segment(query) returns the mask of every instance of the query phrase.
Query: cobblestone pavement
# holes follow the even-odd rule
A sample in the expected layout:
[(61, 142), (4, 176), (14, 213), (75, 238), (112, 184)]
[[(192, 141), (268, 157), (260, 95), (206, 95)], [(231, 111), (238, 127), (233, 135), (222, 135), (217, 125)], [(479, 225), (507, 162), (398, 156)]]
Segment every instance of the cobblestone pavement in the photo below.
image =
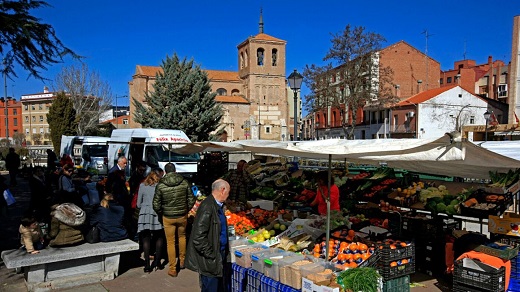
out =
[[(155, 292), (168, 291), (199, 291), (198, 273), (183, 269), (175, 279), (167, 275), (168, 266), (163, 270), (155, 271), (149, 274), (143, 273), (143, 262), (140, 258), (139, 251), (122, 253), (120, 263), (119, 276), (113, 280), (100, 282), (68, 289), (62, 289), (56, 291), (93, 292), (100, 292), (104, 291), (117, 292), (142, 291), (151, 290)], [(9, 207), (9, 219), (0, 221), (0, 251), (17, 248), (20, 246), (18, 234), (18, 228), (22, 214), (29, 205), (30, 199), (30, 195), (28, 183), (26, 179), (20, 178), (18, 182), (18, 186), (11, 189), (17, 201), (15, 205)], [(7, 269), (4, 264), (0, 260), (0, 291), (18, 292), (19, 291), (27, 291), (24, 281), (23, 273), (18, 273), (13, 269)], [(415, 274), (412, 278), (412, 282), (419, 282), (426, 287), (420, 287), (412, 288), (411, 291), (451, 291), (443, 282), (421, 274)], [(0, 174), (4, 176), (8, 179), (8, 175), (4, 172)]]

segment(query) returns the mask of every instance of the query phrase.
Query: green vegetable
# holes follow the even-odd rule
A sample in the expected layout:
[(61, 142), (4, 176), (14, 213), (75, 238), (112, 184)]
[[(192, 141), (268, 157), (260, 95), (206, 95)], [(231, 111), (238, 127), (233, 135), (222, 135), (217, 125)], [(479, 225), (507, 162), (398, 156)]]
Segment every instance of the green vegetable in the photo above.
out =
[(354, 291), (373, 292), (378, 292), (378, 285), (381, 277), (378, 273), (374, 268), (362, 267), (358, 268), (350, 269), (344, 271), (340, 273), (337, 279), (337, 283), (342, 286), (343, 289), (348, 290)]
[(436, 208), (437, 212), (441, 213), (445, 213), (446, 212), (446, 208), (447, 208), (446, 204), (442, 203), (438, 203), (436, 206)]

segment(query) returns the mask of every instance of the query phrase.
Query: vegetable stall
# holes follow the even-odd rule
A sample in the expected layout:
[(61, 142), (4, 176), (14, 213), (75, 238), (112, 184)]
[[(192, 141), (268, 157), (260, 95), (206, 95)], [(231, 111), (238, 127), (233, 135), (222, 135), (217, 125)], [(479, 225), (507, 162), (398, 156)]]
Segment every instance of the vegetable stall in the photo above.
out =
[[(490, 179), (489, 173), (507, 173), (514, 169), (520, 168), (520, 161), (508, 158), (482, 148), (469, 142), (453, 139), (450, 135), (441, 138), (428, 140), (414, 139), (355, 140), (330, 140), (291, 142), (253, 140), (225, 143), (227, 142), (212, 142), (192, 143), (177, 147), (175, 151), (183, 154), (204, 151), (250, 151), (254, 153), (267, 153), (290, 157), (302, 157), (316, 159), (329, 159), (329, 186), (331, 179), (331, 170), (330, 166), (332, 160), (344, 160), (355, 163), (378, 165), (383, 162), (390, 168), (405, 169), (411, 171), (441, 175), (482, 179)], [(434, 198), (439, 196), (428, 197), (429, 195), (443, 192), (442, 188), (428, 190), (429, 186), (423, 194), (426, 199), (425, 208), (434, 209), (437, 213), (454, 212), (455, 205), (465, 199), (461, 197), (443, 198), (441, 202)], [(330, 255), (332, 250), (336, 248), (336, 242), (330, 239), (330, 204), (328, 201), (328, 214), (326, 218), (326, 237), (323, 250), (319, 248), (325, 255)], [(398, 190), (397, 202), (406, 200), (414, 190), (412, 185), (412, 189)], [(481, 206), (482, 202), (475, 198), (476, 202), (471, 200), (466, 207)], [(494, 183), (498, 185), (502, 183), (506, 184), (510, 178), (502, 178)], [(500, 201), (499, 196), (488, 198), (496, 203)], [(488, 208), (492, 202), (486, 203)]]

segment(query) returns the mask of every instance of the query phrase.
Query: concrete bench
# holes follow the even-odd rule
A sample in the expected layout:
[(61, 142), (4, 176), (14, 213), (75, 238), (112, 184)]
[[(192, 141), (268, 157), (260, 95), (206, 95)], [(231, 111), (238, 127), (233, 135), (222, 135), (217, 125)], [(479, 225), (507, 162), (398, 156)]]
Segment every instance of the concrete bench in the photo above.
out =
[(0, 256), (7, 268), (24, 268), (25, 283), (29, 291), (45, 291), (76, 286), (106, 280), (113, 280), (118, 274), (120, 257), (120, 253), (139, 249), (139, 244), (127, 239), (114, 242), (102, 242), (93, 244), (85, 243), (80, 245), (68, 247), (56, 248), (48, 247), (37, 254), (28, 254), (25, 250), (21, 249), (3, 251)]

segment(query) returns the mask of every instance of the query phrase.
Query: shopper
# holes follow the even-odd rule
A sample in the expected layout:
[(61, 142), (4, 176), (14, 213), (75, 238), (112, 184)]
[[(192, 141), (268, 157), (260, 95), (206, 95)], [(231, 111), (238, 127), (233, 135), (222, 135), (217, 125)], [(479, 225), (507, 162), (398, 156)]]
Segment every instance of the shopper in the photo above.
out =
[(32, 216), (24, 216), (21, 221), (21, 225), (19, 227), (20, 239), (22, 246), (28, 253), (33, 254), (37, 254), (40, 250), (44, 248), (44, 241), (42, 232), (36, 219)]
[(5, 161), (6, 165), (6, 169), (9, 171), (10, 179), (10, 186), (17, 186), (17, 178), (18, 171), (20, 167), (20, 156), (16, 153), (14, 148), (10, 147), (9, 152), (6, 156)]
[[(137, 231), (139, 235), (139, 239), (142, 245), (145, 263), (144, 272), (150, 272), (155, 269), (162, 269), (163, 267), (161, 262), (162, 256), (162, 251), (164, 243), (164, 232), (162, 224), (159, 222), (157, 214), (153, 209), (152, 205), (155, 191), (157, 184), (163, 175), (162, 169), (158, 168), (152, 170), (143, 183), (140, 184), (138, 192), (137, 207), (139, 210), (139, 215), (137, 227)], [(152, 244), (155, 244), (155, 249), (156, 253), (152, 264), (150, 267), (150, 252)]]
[(58, 182), (58, 197), (57, 199), (58, 203), (72, 203), (76, 205), (81, 207), (83, 206), (83, 202), (79, 193), (76, 189), (72, 179), (73, 172), (74, 170), (72, 166), (67, 164), (63, 166), (60, 172), (60, 176)]
[[(329, 172), (325, 171), (318, 172), (316, 177), (317, 185), (317, 189), (315, 199), (311, 202), (311, 206), (317, 206), (318, 212), (321, 215), (327, 215), (327, 206), (326, 199), (329, 193), (328, 186), (328, 173)], [(333, 177), (331, 179), (330, 196), (330, 210), (335, 210), (340, 211), (339, 196), (339, 191), (338, 187), (334, 183)]]
[[(192, 192), (189, 184), (187, 180), (179, 174), (175, 172), (175, 164), (169, 163), (165, 165), (166, 175), (160, 180), (156, 187), (153, 202), (153, 209), (162, 218), (167, 244), (167, 252), (170, 265), (168, 275), (175, 277), (177, 276), (177, 264), (179, 264), (179, 268), (183, 270), (186, 250), (186, 238), (187, 216), (188, 212), (195, 203), (195, 198)], [(177, 261), (177, 253), (176, 244), (179, 248), (178, 252), (180, 261)]]
[(239, 201), (245, 204), (250, 200), (249, 195), (249, 191), (252, 187), (254, 180), (251, 175), (247, 171), (248, 164), (245, 160), (241, 160), (237, 163), (237, 167), (235, 170), (231, 170), (226, 177), (229, 182), (231, 188), (230, 191), (230, 200), (235, 201)]
[(230, 283), (230, 268), (228, 259), (229, 251), (227, 224), (227, 220), (224, 214), (223, 205), (229, 196), (230, 186), (225, 180), (219, 179), (212, 184), (212, 195), (207, 197), (200, 205), (195, 216), (193, 227), (190, 237), (186, 259), (186, 267), (191, 270), (198, 272), (200, 277), (200, 287), (202, 292), (229, 291)]

